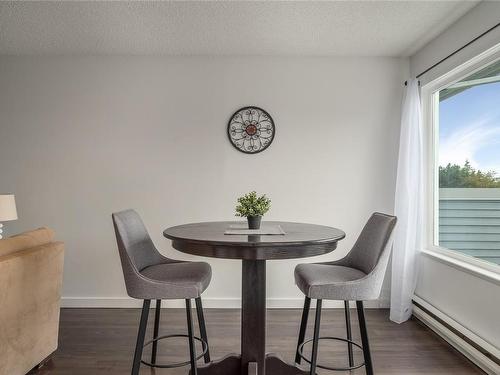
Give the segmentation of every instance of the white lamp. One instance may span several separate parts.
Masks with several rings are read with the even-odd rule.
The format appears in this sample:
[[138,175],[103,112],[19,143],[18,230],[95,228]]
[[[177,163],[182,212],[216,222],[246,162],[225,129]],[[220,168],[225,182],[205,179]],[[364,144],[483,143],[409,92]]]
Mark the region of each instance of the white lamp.
[[15,196],[12,194],[0,194],[0,239],[2,239],[3,225],[1,222],[15,220],[18,218],[17,213],[15,201]]

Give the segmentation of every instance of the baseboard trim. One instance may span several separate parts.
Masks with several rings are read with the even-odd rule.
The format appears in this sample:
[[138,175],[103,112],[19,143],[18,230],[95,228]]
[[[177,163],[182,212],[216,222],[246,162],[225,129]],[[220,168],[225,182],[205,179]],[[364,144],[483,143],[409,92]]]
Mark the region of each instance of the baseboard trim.
[[485,372],[492,375],[500,374],[500,358],[498,349],[497,349],[451,318],[446,315],[424,300],[414,295],[414,304],[413,313],[415,317],[445,340],[452,346]]
[[[61,301],[61,307],[66,308],[138,308],[142,306],[142,301],[126,297],[63,297]],[[237,298],[214,298],[208,297],[203,299],[204,308],[241,308],[241,299]],[[269,298],[267,301],[267,308],[303,308],[304,298]],[[167,308],[185,308],[184,300],[168,300],[163,302],[162,307]],[[368,301],[364,304],[368,308],[387,308],[386,301],[382,300]],[[328,308],[343,308],[344,305],[342,301],[324,301],[323,307]]]

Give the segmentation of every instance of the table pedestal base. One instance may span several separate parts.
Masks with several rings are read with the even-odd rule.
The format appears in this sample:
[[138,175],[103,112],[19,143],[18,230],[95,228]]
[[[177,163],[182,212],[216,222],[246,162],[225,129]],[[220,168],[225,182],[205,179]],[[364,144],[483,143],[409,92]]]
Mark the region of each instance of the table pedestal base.
[[290,364],[281,359],[279,356],[273,353],[266,354],[266,370],[267,374],[274,375],[309,375],[311,371],[307,371],[295,364]]
[[[289,364],[284,361],[276,354],[271,353],[266,355],[265,362],[266,370],[266,374],[259,374],[257,368],[257,362],[249,362],[246,370],[242,363],[240,355],[232,354],[225,357],[220,360],[214,361],[208,364],[198,366],[198,375],[267,375],[309,375],[309,371],[304,370],[296,365]],[[192,375],[191,370],[188,374]]]
[[[221,359],[213,361],[207,364],[199,365],[197,369],[198,375],[241,375],[241,356],[236,354],[229,354]],[[190,370],[188,375],[192,375],[192,371]]]

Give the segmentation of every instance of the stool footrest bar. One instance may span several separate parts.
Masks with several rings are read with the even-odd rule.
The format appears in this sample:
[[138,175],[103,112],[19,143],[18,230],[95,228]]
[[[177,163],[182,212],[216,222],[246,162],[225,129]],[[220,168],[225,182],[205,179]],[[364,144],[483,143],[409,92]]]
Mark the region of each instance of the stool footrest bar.
[[[175,368],[190,365],[190,361],[166,364],[155,364],[142,360],[141,359],[141,363],[150,367],[157,368]],[[172,334],[170,335],[166,335],[158,337],[149,341],[145,343],[143,347],[150,345],[154,342],[164,339],[181,337],[188,338],[190,337],[186,334]],[[194,339],[198,341],[202,344],[203,351],[197,356],[196,361],[202,358],[207,353],[208,349],[208,345],[206,341],[198,337],[194,336]]]
[[[334,371],[348,371],[352,370],[357,369],[365,365],[364,361],[363,363],[352,365],[354,366],[342,367],[330,367],[325,365],[317,364],[316,367],[327,370]],[[318,340],[331,340],[342,341],[347,344],[351,344],[362,350],[362,346],[355,342],[354,341],[339,337],[319,337]],[[306,344],[313,341],[313,339],[309,339],[300,344],[297,351],[298,355],[305,361],[310,364],[311,363],[311,359],[304,356],[303,351],[305,343]]]

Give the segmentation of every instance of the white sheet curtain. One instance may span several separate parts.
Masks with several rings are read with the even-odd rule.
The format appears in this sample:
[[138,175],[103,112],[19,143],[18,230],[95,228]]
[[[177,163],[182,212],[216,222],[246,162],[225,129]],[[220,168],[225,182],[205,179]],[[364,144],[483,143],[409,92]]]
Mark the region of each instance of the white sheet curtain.
[[423,188],[423,140],[421,104],[418,80],[414,79],[407,81],[402,111],[395,202],[395,214],[398,220],[394,235],[392,263],[391,300],[390,319],[397,323],[401,323],[409,319],[412,313],[412,297],[416,286],[417,268],[417,252],[420,247],[422,238]]

